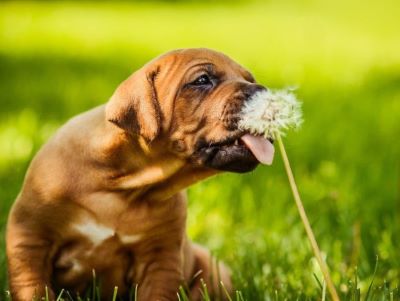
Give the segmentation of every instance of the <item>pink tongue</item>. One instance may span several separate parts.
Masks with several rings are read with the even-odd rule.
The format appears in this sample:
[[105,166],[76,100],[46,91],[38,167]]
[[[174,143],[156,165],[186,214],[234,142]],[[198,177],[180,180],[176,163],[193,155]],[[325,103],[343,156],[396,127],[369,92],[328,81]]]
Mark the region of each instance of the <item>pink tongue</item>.
[[260,163],[270,165],[272,164],[274,155],[274,146],[269,140],[259,136],[254,136],[249,134],[245,134],[245,135],[241,137],[241,139],[250,150]]

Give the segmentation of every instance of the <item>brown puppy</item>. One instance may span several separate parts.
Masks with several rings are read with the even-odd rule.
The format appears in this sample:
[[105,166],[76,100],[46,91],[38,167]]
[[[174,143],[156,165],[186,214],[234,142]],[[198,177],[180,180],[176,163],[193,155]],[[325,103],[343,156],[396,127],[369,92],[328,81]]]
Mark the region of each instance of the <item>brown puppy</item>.
[[[10,290],[14,301],[31,300],[34,295],[43,296],[46,285],[52,298],[61,287],[81,295],[92,283],[92,269],[100,281],[102,297],[108,298],[116,285],[121,296],[126,296],[130,287],[138,284],[139,300],[177,300],[176,292],[183,282],[189,286],[193,300],[199,300],[199,277],[206,281],[210,291],[215,293],[217,282],[210,283],[211,275],[216,269],[209,266],[212,261],[206,250],[189,242],[185,235],[186,203],[184,188],[221,170],[243,172],[253,170],[258,162],[246,146],[236,142],[244,133],[237,129],[237,116],[245,100],[263,87],[256,84],[250,73],[224,55],[207,49],[187,49],[170,52],[152,61],[136,72],[119,86],[107,104],[75,117],[62,127],[34,158],[27,173],[24,185],[10,213],[7,230],[7,250]],[[227,287],[231,286],[228,270],[221,264],[221,277]],[[201,274],[192,279],[201,270]]]

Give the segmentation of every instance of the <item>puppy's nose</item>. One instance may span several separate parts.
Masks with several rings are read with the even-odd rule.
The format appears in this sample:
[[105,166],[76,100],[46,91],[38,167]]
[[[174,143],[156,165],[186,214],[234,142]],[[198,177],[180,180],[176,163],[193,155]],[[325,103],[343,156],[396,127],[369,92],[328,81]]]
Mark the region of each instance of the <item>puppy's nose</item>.
[[244,89],[244,93],[246,97],[246,98],[250,98],[253,95],[258,92],[265,91],[267,91],[267,88],[261,85],[257,84],[250,84]]

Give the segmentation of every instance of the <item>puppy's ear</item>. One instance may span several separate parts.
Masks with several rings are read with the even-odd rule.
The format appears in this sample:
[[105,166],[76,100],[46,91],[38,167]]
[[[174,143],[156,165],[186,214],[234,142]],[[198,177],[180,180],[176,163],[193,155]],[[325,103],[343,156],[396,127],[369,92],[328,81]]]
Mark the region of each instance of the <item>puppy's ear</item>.
[[133,136],[142,136],[148,142],[153,141],[160,132],[161,122],[161,113],[154,82],[159,70],[157,69],[152,71],[140,70],[136,72],[132,75],[119,86],[107,104],[105,111],[107,120],[113,123]]

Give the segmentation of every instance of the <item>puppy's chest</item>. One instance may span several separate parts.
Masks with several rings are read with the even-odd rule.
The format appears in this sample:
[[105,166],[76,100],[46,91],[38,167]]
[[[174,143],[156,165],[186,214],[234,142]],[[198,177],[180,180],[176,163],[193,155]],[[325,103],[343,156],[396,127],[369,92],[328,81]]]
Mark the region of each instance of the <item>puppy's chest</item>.
[[62,287],[75,287],[74,283],[81,283],[90,282],[92,278],[93,269],[99,278],[112,277],[111,281],[120,286],[132,282],[137,275],[137,268],[143,258],[154,249],[161,248],[172,238],[180,240],[183,235],[184,219],[174,212],[164,212],[149,210],[141,210],[141,208],[134,210],[127,210],[110,220],[103,215],[98,216],[84,212],[70,224],[55,256],[54,263],[54,270],[56,282]]
[[54,265],[55,277],[58,283],[62,286],[70,287],[74,283],[78,281],[83,282],[88,281],[91,276],[93,270],[100,276],[103,270],[109,273],[113,271],[120,276],[120,281],[124,281],[121,277],[130,271],[126,268],[133,265],[135,250],[135,246],[145,241],[145,234],[133,231],[129,232],[121,232],[118,228],[109,224],[103,223],[93,218],[86,218],[82,220],[71,224],[67,234],[64,238],[55,254]]
[[144,233],[135,230],[135,226],[133,225],[131,231],[120,230],[116,227],[111,225],[104,224],[94,219],[88,219],[71,225],[71,232],[75,232],[78,238],[89,243],[92,247],[92,249],[105,248],[111,244],[119,245],[121,247],[128,247],[140,242],[140,240],[145,239]]

